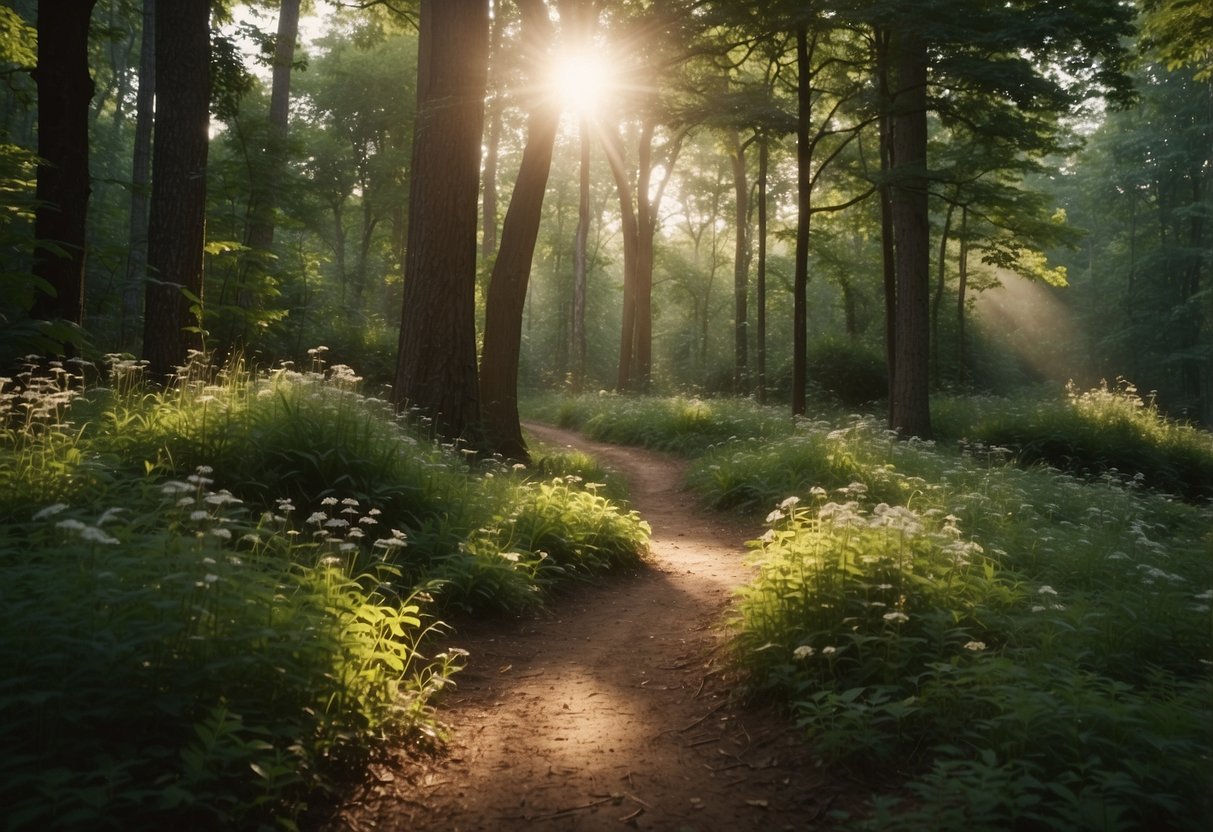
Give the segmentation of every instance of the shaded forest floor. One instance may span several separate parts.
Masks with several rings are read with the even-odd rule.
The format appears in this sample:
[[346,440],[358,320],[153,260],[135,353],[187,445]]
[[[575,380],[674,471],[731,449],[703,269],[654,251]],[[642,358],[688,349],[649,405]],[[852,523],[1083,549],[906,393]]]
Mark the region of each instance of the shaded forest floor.
[[367,780],[348,795],[327,830],[585,830],[631,828],[657,830],[813,829],[828,826],[827,811],[857,803],[857,790],[814,764],[809,749],[783,716],[730,702],[722,630],[734,589],[749,580],[743,542],[757,532],[723,516],[704,512],[682,488],[683,461],[639,449],[594,443],[577,434],[530,424],[529,432],[544,443],[575,446],[628,479],[633,507],[652,525],[651,558],[636,574],[612,576],[560,598],[538,619],[460,627],[451,643],[470,651],[466,669],[456,676],[457,687],[440,701],[442,719],[452,727],[447,744],[435,753],[400,750],[395,761],[374,765]]

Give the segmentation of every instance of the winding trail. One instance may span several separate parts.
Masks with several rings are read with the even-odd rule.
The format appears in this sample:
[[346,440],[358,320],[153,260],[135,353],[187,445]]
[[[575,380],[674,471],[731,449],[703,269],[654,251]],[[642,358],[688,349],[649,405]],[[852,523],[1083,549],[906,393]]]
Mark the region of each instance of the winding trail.
[[801,830],[827,828],[826,812],[841,791],[840,784],[812,763],[808,749],[784,718],[729,702],[721,632],[734,589],[750,578],[743,542],[757,531],[700,509],[681,486],[686,463],[666,455],[589,441],[580,435],[541,425],[526,425],[529,433],[544,444],[577,446],[629,480],[632,506],[652,525],[651,558],[636,574],[612,576],[556,601],[541,618],[458,632],[451,642],[470,651],[467,667],[454,678],[458,687],[440,702],[444,720],[454,726],[448,745],[436,755],[400,752],[396,764],[374,767],[369,781],[349,798],[328,829],[466,832],[513,832],[517,830]]

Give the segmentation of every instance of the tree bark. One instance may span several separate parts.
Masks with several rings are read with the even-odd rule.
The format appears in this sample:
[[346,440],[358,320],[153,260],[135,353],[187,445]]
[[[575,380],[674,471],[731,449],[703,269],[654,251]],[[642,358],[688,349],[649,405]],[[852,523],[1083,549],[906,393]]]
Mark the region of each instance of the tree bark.
[[897,291],[895,238],[891,193],[889,180],[893,165],[893,138],[892,95],[889,62],[890,34],[879,27],[875,32],[877,81],[879,88],[880,112],[878,118],[881,174],[878,187],[881,230],[882,278],[884,301],[884,330],[888,385],[888,418],[891,424],[893,404],[893,386],[896,375],[896,325]]
[[501,48],[505,19],[499,7],[491,25],[489,60],[492,65],[490,80],[492,85],[491,94],[487,101],[489,128],[486,140],[483,179],[482,209],[483,213],[482,230],[482,256],[485,261],[491,260],[497,253],[498,239],[497,231],[498,213],[498,171],[503,114],[501,71],[502,56]]
[[280,7],[272,74],[265,167],[258,166],[259,175],[254,175],[250,197],[249,220],[245,242],[252,249],[267,249],[272,245],[275,231],[275,211],[279,202],[278,195],[285,170],[285,155],[288,132],[291,76],[300,11],[300,0],[282,0]]
[[135,329],[140,313],[140,301],[147,270],[148,210],[151,150],[155,89],[155,16],[156,0],[143,0],[139,79],[137,92],[135,137],[132,158],[132,175],[128,240],[128,252],[122,298],[122,315],[120,329],[120,343],[126,348],[134,348]]
[[475,315],[478,202],[489,26],[488,0],[422,0],[418,68],[418,112],[415,126],[402,318],[393,399],[398,409],[415,409],[419,416],[430,419],[437,434],[447,439],[475,439],[479,418]]
[[748,336],[748,280],[751,257],[749,218],[749,186],[745,150],[736,131],[732,131],[729,136],[732,147],[730,158],[733,173],[735,242],[734,255],[734,392],[739,395],[747,394],[749,385]]
[[[486,317],[480,377],[481,415],[485,437],[484,450],[515,461],[529,462],[529,455],[522,435],[518,411],[517,386],[523,315],[529,278],[560,116],[556,104],[540,94],[529,108],[527,141],[504,222],[500,245],[487,292]],[[516,0],[523,16],[523,36],[532,55],[538,53],[541,43],[550,39],[551,29],[542,0]]]
[[579,201],[578,218],[574,243],[574,281],[572,301],[573,390],[579,393],[584,389],[587,363],[586,300],[588,289],[588,237],[591,218],[590,192],[591,178],[591,153],[590,126],[588,120],[583,118],[580,127]]
[[167,379],[185,362],[189,351],[204,346],[193,307],[200,307],[203,299],[203,253],[205,223],[210,83],[210,0],[177,0],[158,4],[156,32],[157,99],[150,221],[148,240],[148,264],[153,276],[146,290],[143,353],[152,379]]
[[803,26],[797,29],[796,48],[799,83],[797,87],[798,104],[797,113],[797,196],[798,214],[795,241],[793,291],[793,355],[791,411],[793,415],[802,415],[806,412],[807,374],[807,308],[808,248],[810,236],[812,176],[811,165],[812,151],[809,135],[812,104],[810,76],[810,56],[807,31]]
[[39,0],[37,66],[34,72],[38,99],[38,163],[34,231],[38,246],[34,253],[33,273],[48,285],[36,294],[30,315],[37,319],[66,321],[80,326],[83,321],[86,217],[90,190],[89,163],[89,105],[95,91],[88,65],[88,43],[89,21],[96,0]]
[[930,438],[929,383],[929,236],[927,170],[927,52],[925,42],[920,35],[908,32],[894,35],[894,55],[897,83],[894,118],[891,202],[896,254],[895,364],[890,411],[890,427],[904,437]]
[[756,372],[757,395],[759,403],[766,403],[766,271],[767,249],[767,195],[769,164],[769,141],[765,135],[760,138],[757,200],[758,206],[756,293]]

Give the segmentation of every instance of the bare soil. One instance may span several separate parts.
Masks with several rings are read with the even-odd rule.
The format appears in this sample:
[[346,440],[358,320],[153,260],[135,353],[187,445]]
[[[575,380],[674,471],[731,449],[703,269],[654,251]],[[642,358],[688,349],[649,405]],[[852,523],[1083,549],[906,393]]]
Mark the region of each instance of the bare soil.
[[579,435],[544,426],[527,425],[530,434],[544,443],[582,448],[629,480],[632,505],[652,526],[651,556],[636,574],[611,576],[555,601],[543,615],[528,620],[461,627],[451,643],[470,651],[466,668],[455,677],[456,687],[440,701],[440,713],[451,728],[448,741],[435,753],[401,749],[394,760],[373,766],[368,780],[345,800],[328,829],[469,832],[512,832],[516,830],[805,830],[827,828],[829,807],[854,802],[854,789],[815,764],[810,750],[785,716],[735,702],[724,654],[725,625],[735,589],[750,579],[743,543],[761,530],[700,509],[682,486],[686,463],[657,453],[588,441]]

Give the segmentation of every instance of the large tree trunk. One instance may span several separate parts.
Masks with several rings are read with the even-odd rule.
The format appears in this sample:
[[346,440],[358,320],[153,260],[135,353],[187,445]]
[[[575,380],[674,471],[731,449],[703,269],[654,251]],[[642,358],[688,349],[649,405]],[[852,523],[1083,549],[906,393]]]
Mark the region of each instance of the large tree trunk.
[[[513,460],[529,462],[529,456],[522,436],[518,410],[517,382],[524,306],[560,114],[554,102],[541,98],[531,104],[528,119],[528,137],[504,222],[500,246],[489,283],[480,380],[481,415],[485,437],[484,450]],[[523,15],[523,38],[527,41],[532,58],[536,58],[542,43],[550,38],[551,27],[542,0],[516,0]]]
[[143,0],[139,77],[137,97],[135,138],[132,159],[132,176],[128,233],[128,252],[123,290],[120,342],[124,348],[133,348],[143,286],[147,268],[148,209],[152,130],[154,115],[155,77],[155,14],[156,0]]
[[446,439],[471,438],[478,426],[479,410],[476,357],[475,303],[478,201],[489,25],[488,0],[422,0],[418,71],[418,110],[414,136],[403,307],[393,399],[399,409],[416,409],[421,416],[432,420],[437,433]]
[[927,53],[925,43],[919,34],[895,34],[893,48],[897,82],[893,134],[893,158],[891,198],[896,254],[896,272],[895,361],[889,426],[905,437],[929,438],[931,434],[929,403],[929,238],[927,172]]
[[150,377],[160,380],[171,377],[177,367],[184,364],[189,350],[203,348],[197,321],[190,308],[202,303],[210,85],[210,0],[174,0],[158,4],[156,32],[157,98],[151,205],[148,244],[148,264],[153,276],[146,291],[143,355],[148,360]]
[[38,7],[38,34],[36,80],[38,100],[38,163],[34,233],[39,244],[34,256],[33,273],[48,284],[50,292],[37,292],[30,315],[38,319],[59,319],[79,325],[83,322],[85,246],[87,206],[90,193],[88,129],[89,105],[95,90],[88,66],[88,26],[95,0],[40,0]]

